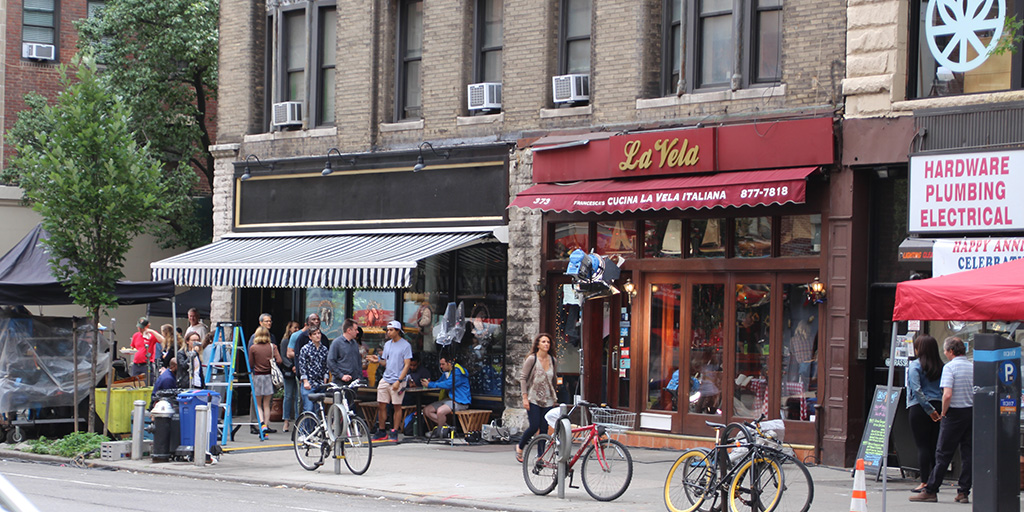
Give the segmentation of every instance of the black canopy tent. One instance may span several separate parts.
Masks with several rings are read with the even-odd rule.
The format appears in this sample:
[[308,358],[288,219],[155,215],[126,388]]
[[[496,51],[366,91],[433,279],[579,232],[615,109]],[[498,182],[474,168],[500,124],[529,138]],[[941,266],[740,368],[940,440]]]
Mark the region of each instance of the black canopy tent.
[[[38,225],[0,259],[0,305],[71,305],[73,301],[65,287],[54,277],[49,262],[49,255],[41,241],[48,238],[48,233]],[[175,289],[173,281],[169,280],[140,282],[122,280],[116,284],[115,293],[121,305],[143,304],[150,303],[174,296]]]

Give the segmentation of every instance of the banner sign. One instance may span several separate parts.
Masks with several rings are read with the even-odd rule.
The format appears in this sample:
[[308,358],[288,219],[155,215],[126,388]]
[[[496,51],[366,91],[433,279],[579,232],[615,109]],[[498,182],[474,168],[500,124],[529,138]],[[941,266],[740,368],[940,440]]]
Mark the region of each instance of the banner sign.
[[934,244],[933,251],[932,268],[934,277],[990,266],[1018,259],[1024,258],[1024,238],[988,238],[984,239],[937,239]]
[[913,233],[936,232],[985,232],[1017,230],[1024,229],[1024,201],[1019,194],[1024,188],[1024,150],[917,156],[911,157],[910,166],[909,231]]

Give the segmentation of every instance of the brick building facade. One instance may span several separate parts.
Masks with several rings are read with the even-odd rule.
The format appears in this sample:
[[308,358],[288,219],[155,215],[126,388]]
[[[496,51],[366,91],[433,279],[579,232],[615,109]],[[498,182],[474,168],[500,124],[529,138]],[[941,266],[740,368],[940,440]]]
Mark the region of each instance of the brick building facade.
[[[397,232],[507,227],[507,240],[497,239],[507,256],[501,324],[504,418],[520,420],[517,374],[537,331],[555,332],[563,349],[577,343],[588,353],[608,355],[588,359],[583,395],[638,414],[638,431],[706,436],[695,424],[701,417],[740,418],[762,409],[772,417],[789,413],[795,442],[831,463],[849,463],[863,423],[864,366],[855,358],[856,318],[864,318],[867,218],[852,199],[863,184],[839,169],[838,125],[846,67],[847,7],[841,3],[810,0],[712,2],[700,13],[690,1],[565,0],[557,2],[444,0],[425,2],[403,0],[255,3],[225,0],[222,11],[220,105],[215,188],[215,237],[225,243],[241,238],[353,234],[362,228]],[[388,180],[420,179],[436,169],[436,179],[450,179],[446,172],[500,161],[501,195],[512,201],[557,178],[610,187],[636,182],[616,175],[592,175],[573,161],[599,165],[621,161],[622,154],[601,153],[622,137],[685,137],[692,131],[710,139],[701,154],[709,166],[699,173],[719,185],[744,175],[760,186],[761,171],[804,172],[791,182],[807,193],[780,201],[730,202],[711,208],[675,206],[600,214],[539,208],[460,209],[456,202],[481,189],[478,174],[441,200],[411,191],[386,199],[410,204],[385,210],[380,224],[346,208],[352,197],[375,193],[352,180],[357,176],[391,173]],[[624,273],[640,291],[630,302],[620,295],[583,304],[584,318],[605,318],[586,324],[572,341],[563,311],[571,305],[562,288],[566,254],[554,250],[567,226],[582,229],[587,245],[601,244],[607,230],[626,239]],[[719,393],[734,397],[702,411],[682,400],[711,376],[696,370],[688,383],[682,368],[700,366],[691,324],[699,315],[681,290],[707,285],[715,293],[739,285],[773,298],[720,301],[719,344],[701,352],[718,361]],[[254,318],[271,289],[289,289],[282,314],[304,316],[302,287],[274,285],[255,291],[226,286],[215,288],[214,319]],[[480,42],[500,26],[501,111],[475,112],[467,107],[467,85],[478,82],[487,60]],[[710,235],[709,225],[720,226],[725,248],[703,254],[647,253],[648,242],[682,226]],[[301,201],[304,193],[314,194],[332,214],[283,210],[256,223],[245,202]],[[589,78],[588,98],[568,104],[554,102],[551,78],[581,69]],[[787,292],[814,328],[812,352],[799,361],[789,356],[798,323],[788,316]],[[691,349],[657,353],[652,340],[664,314],[677,315],[673,338]],[[763,348],[739,347],[739,326],[747,316],[761,323]],[[273,127],[273,107],[290,100],[302,104],[302,121]],[[740,227],[762,231],[763,257],[754,258],[739,248]],[[807,285],[816,276],[827,285],[828,302],[803,303]],[[395,302],[431,295],[413,282]],[[561,366],[565,375],[579,374],[577,357],[566,357]],[[665,282],[680,290],[671,305],[658,291]],[[356,314],[355,287],[348,289],[344,313]],[[673,370],[683,374],[671,400],[667,382]],[[621,325],[628,344],[617,344],[608,327]],[[665,179],[688,177],[688,170],[662,170]],[[611,372],[624,358],[633,361],[628,373]],[[319,177],[325,161],[333,161],[334,175]],[[419,157],[427,164],[426,171],[412,175]],[[810,247],[791,253],[796,238]],[[609,321],[621,307],[631,316]],[[393,314],[409,316],[404,305]]]

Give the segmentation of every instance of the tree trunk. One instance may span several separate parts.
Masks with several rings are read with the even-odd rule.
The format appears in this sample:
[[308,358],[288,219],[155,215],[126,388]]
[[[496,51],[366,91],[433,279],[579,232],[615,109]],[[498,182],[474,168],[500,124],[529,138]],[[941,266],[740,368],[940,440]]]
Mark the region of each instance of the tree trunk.
[[90,384],[89,385],[89,404],[87,421],[89,433],[94,433],[95,429],[95,423],[93,419],[96,416],[95,411],[95,391],[97,367],[98,351],[99,346],[98,339],[100,335],[99,326],[99,307],[93,309],[92,321],[93,331],[91,353]]

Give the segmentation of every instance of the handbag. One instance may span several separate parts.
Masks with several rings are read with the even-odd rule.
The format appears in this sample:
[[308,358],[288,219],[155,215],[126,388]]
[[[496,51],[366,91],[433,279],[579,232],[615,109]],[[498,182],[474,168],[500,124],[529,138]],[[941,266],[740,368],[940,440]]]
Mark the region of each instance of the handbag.
[[[283,387],[284,383],[284,377],[283,373],[277,364],[272,352],[272,356],[270,360],[271,377],[273,386],[275,390]],[[274,351],[276,351],[276,347],[273,347]]]

